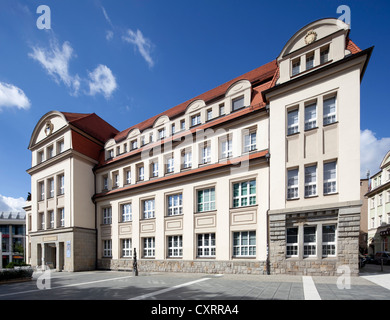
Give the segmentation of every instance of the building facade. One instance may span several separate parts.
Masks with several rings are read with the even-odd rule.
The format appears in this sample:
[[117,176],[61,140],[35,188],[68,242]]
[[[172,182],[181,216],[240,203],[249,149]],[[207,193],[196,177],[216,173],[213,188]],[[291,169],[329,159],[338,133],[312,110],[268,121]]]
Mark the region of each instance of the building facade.
[[[29,223],[29,245],[32,263],[38,264],[56,261],[56,269],[73,270],[96,268],[113,269],[132,269],[134,249],[137,255],[139,269],[143,271],[166,271],[246,273],[335,274],[339,266],[347,264],[356,275],[360,216],[359,162],[360,82],[373,49],[360,50],[349,38],[349,27],[337,19],[323,19],[314,22],[300,30],[288,41],[277,59],[125,130],[119,132],[97,116],[51,112],[45,115],[35,127],[29,147],[32,152],[32,195]],[[61,152],[53,150],[61,141],[65,141]],[[96,119],[104,130],[96,131]],[[69,242],[70,252],[62,248]]]
[[0,212],[0,226],[1,244],[1,248],[0,252],[2,256],[0,267],[6,267],[9,263],[13,262],[17,264],[24,262],[25,242],[25,212]]
[[390,150],[382,160],[379,171],[371,177],[371,188],[366,195],[368,198],[368,209],[367,213],[368,219],[368,253],[371,254],[382,251],[390,251],[390,174]]

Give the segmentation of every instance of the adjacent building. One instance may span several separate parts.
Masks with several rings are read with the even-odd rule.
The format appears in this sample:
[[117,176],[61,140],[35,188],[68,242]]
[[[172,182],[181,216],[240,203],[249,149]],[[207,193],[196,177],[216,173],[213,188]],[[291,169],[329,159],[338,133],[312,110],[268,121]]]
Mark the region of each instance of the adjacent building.
[[95,269],[132,269],[134,251],[137,253],[139,271],[153,271],[251,273],[320,274],[335,275],[339,266],[349,266],[353,275],[358,273],[359,226],[360,222],[360,86],[372,49],[361,50],[349,39],[349,26],[336,19],[320,19],[297,31],[284,47],[276,59],[183,103],[122,131],[118,131],[95,114],[80,114],[52,111],[43,116],[34,129],[29,147],[32,153],[31,181],[32,197],[27,220],[30,264],[34,265],[51,264],[58,269],[72,271]]
[[368,254],[374,254],[381,251],[390,251],[390,174],[390,150],[383,159],[380,165],[380,171],[379,171],[371,177],[371,190],[365,194],[368,198],[368,244]]
[[2,255],[2,260],[0,264],[0,268],[2,267],[6,267],[9,263],[13,262],[17,264],[24,262],[25,242],[25,234],[26,236],[25,227],[25,212],[10,212],[0,212],[0,226],[1,244],[1,248],[0,252]]

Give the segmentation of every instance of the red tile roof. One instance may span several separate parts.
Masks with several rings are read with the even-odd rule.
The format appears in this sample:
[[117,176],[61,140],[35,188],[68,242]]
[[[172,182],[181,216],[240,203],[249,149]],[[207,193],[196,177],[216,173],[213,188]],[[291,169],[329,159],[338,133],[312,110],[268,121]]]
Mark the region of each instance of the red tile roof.
[[[259,83],[272,79],[277,69],[277,62],[275,60],[231,80],[215,88],[197,96],[159,114],[127,129],[118,133],[114,138],[118,142],[124,140],[130,131],[136,128],[142,132],[144,130],[152,127],[155,121],[161,116],[165,115],[172,119],[183,114],[190,103],[196,100],[204,100],[206,103],[210,101],[223,96],[231,85],[240,80],[244,79],[250,81],[252,84]],[[261,103],[263,98],[259,94],[256,103]],[[253,106],[253,100],[251,104]]]
[[104,144],[108,140],[114,137],[119,131],[98,116],[94,113],[87,114],[62,112],[68,122],[77,128],[97,139]]

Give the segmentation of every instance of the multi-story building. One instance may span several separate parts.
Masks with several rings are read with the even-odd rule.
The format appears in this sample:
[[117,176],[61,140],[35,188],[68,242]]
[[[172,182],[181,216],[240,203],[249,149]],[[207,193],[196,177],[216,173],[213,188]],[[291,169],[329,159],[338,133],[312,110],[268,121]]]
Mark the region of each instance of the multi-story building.
[[361,50],[349,38],[349,26],[336,19],[321,19],[301,29],[288,41],[277,59],[125,130],[119,132],[94,114],[88,115],[51,112],[41,118],[34,130],[29,147],[32,152],[32,197],[28,223],[31,263],[37,265],[49,261],[66,270],[85,270],[93,267],[111,269],[131,269],[134,248],[137,254],[139,270],[154,271],[223,272],[315,274],[334,274],[340,265],[350,266],[353,275],[357,273],[360,201],[359,181],[360,83],[373,48]]
[[0,212],[0,226],[1,244],[1,248],[0,252],[2,256],[2,260],[0,263],[0,268],[6,266],[12,262],[16,263],[20,263],[24,262],[25,242],[25,216],[26,216],[25,212]]
[[369,254],[374,254],[380,251],[390,251],[390,175],[390,150],[383,159],[380,165],[380,171],[379,171],[371,177],[371,190],[365,194],[368,198],[368,238]]

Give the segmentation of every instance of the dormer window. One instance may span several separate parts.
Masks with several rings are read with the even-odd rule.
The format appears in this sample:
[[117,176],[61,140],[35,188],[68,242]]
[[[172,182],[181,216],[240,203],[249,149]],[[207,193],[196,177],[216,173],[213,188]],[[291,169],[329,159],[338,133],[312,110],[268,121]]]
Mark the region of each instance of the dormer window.
[[191,117],[191,126],[195,126],[200,124],[201,123],[201,119],[200,114],[197,114]]
[[109,151],[108,149],[108,154],[107,158],[110,159],[112,159],[114,156],[114,151],[115,150],[111,149]]
[[233,111],[240,110],[238,109],[244,108],[244,98],[243,96],[238,98],[237,98],[232,101],[232,111]]
[[161,140],[165,138],[166,136],[165,128],[163,128],[158,131],[159,139]]
[[293,60],[292,63],[292,76],[296,75],[300,73],[300,58]]

